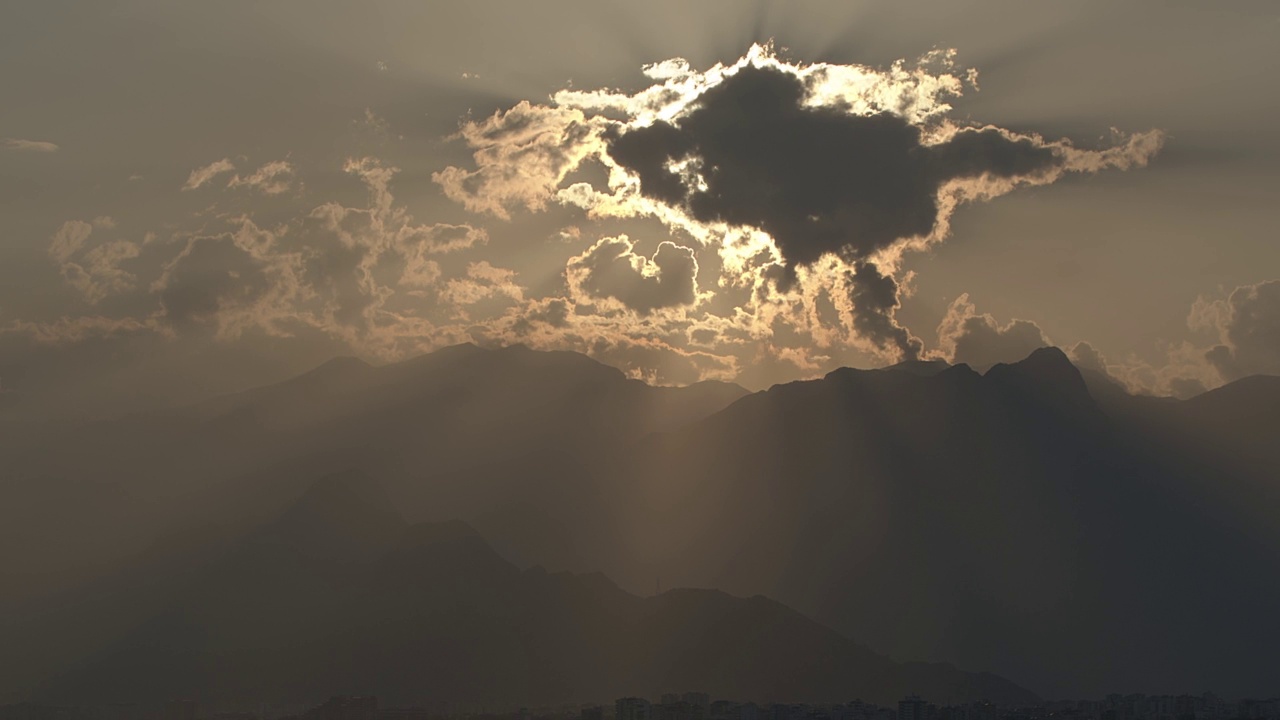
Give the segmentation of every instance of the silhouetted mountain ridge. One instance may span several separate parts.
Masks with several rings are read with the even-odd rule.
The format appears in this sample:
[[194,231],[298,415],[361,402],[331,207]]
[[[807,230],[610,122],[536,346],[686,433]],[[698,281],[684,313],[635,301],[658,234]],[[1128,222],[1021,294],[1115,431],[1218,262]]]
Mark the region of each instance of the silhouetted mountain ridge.
[[[287,511],[210,566],[154,616],[45,688],[43,697],[61,702],[149,701],[197,695],[211,704],[299,703],[326,692],[371,692],[394,702],[485,702],[490,704],[582,701],[675,687],[700,687],[724,696],[759,699],[863,697],[888,702],[909,688],[931,691],[933,697],[959,700],[986,697],[1022,702],[1035,696],[1000,678],[962,673],[949,666],[899,666],[765,597],[742,599],[712,590],[675,590],[647,599],[628,594],[602,575],[521,571],[499,557],[475,531],[462,522],[409,525],[389,521],[371,482],[349,476],[324,479]],[[388,533],[376,549],[366,535],[348,536],[372,518],[384,520]],[[336,529],[327,541],[309,531],[320,526]]]
[[1090,695],[1126,688],[1170,692],[1194,685],[1236,692],[1268,692],[1266,681],[1280,670],[1261,637],[1280,638],[1280,624],[1263,607],[1280,599],[1280,584],[1268,570],[1280,559],[1277,525],[1243,500],[1275,498],[1275,484],[1202,445],[1218,431],[1199,425],[1194,401],[1175,403],[1161,418],[1202,439],[1195,443],[1131,409],[1149,407],[1144,399],[1100,405],[1082,376],[1060,350],[1049,348],[981,374],[961,364],[934,372],[841,369],[818,380],[784,384],[745,398],[684,430],[648,444],[609,481],[620,490],[610,515],[613,551],[597,540],[597,563],[632,588],[657,575],[680,584],[706,584],[740,594],[765,593],[896,656],[940,658],[971,667],[992,667],[1049,694]]
[[[1183,692],[1190,688],[1266,696],[1280,669],[1269,649],[1280,636],[1278,563],[1280,535],[1273,509],[1280,503],[1280,391],[1274,378],[1246,379],[1187,401],[1131,395],[1102,372],[1079,371],[1055,348],[980,373],[967,366],[923,361],[874,370],[846,369],[752,394],[720,383],[657,389],[575,354],[457,346],[393,366],[373,367],[347,358],[204,411],[25,433],[0,456],[14,479],[5,507],[45,509],[10,512],[12,547],[33,548],[25,565],[15,565],[0,628],[10,649],[41,643],[39,652],[8,652],[0,669],[14,688],[73,653],[60,635],[106,636],[161,610],[131,589],[151,583],[176,593],[190,580],[173,569],[211,566],[232,587],[288,576],[278,608],[315,597],[317,617],[351,599],[330,590],[375,585],[412,598],[445,592],[429,578],[452,573],[490,583],[536,563],[560,571],[602,571],[613,580],[530,571],[516,575],[544,590],[538,612],[555,614],[566,637],[590,636],[590,621],[574,631],[572,606],[587,610],[614,591],[646,592],[655,585],[715,587],[738,596],[767,595],[894,658],[919,658],[993,670],[1047,695],[1089,696],[1114,691]],[[63,594],[19,593],[49,578],[75,578],[92,567],[117,600],[119,624],[64,624],[46,607],[78,606],[81,587],[66,579]],[[376,479],[386,499],[339,482],[301,505],[295,501],[316,479],[336,472]],[[97,500],[59,505],[59,492],[118,486]],[[100,528],[90,547],[65,544],[79,526]],[[529,610],[487,606],[512,627]],[[475,531],[418,524],[463,517]],[[22,505],[46,476],[45,503]],[[144,559],[113,573],[112,565],[144,548]],[[251,607],[257,597],[247,591],[222,605]],[[496,639],[475,645],[476,668]],[[58,565],[58,551],[82,564]]]

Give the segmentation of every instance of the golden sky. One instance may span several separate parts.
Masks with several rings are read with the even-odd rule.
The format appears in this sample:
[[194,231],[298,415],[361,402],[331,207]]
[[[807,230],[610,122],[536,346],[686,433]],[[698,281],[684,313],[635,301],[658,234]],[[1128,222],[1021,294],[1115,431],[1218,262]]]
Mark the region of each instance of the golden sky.
[[591,3],[288,2],[181,5],[157,2],[21,3],[0,31],[0,208],[0,412],[112,411],[184,401],[281,379],[342,353],[388,363],[462,341],[581,351],[653,383],[734,380],[754,389],[851,365],[866,367],[925,357],[989,366],[1052,342],[1141,391],[1185,394],[1254,372],[1280,373],[1280,252],[1273,241],[1278,180],[1273,122],[1280,93],[1268,79],[1280,64],[1280,15],[1269,2],[1017,3],[1013,2]]

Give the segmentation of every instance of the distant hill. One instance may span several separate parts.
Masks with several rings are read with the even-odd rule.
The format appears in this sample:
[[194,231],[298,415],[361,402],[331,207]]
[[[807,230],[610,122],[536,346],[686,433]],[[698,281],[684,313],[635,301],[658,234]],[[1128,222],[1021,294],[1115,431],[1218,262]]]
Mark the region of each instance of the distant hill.
[[372,693],[396,703],[485,702],[490,705],[571,702],[697,687],[724,698],[842,700],[859,697],[887,704],[914,690],[942,702],[986,698],[1010,702],[1031,702],[1035,696],[999,677],[961,672],[947,665],[896,664],[763,596],[744,599],[709,590],[673,590],[648,599],[628,594],[602,576],[522,572],[497,554],[464,523],[404,524],[373,484],[349,476],[323,479],[279,517],[252,533],[185,583],[159,611],[79,665],[46,684],[40,695],[51,702],[161,701],[172,697],[198,697],[214,707],[301,703],[340,692]]

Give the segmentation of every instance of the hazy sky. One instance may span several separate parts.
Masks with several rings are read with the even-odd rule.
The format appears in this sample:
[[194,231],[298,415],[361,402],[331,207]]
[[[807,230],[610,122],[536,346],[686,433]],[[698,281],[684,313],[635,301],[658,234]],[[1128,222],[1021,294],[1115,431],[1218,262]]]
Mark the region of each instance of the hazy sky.
[[1256,372],[1280,373],[1280,249],[1275,241],[1279,188],[1280,8],[1268,1],[1000,2],[468,2],[291,0],[195,2],[6,2],[0,24],[0,408],[13,412],[111,411],[182,401],[278,380],[342,353],[388,362],[461,341],[579,350],[657,383],[733,378],[752,388],[822,373],[838,365],[876,366],[915,356],[983,364],[1014,359],[1049,341],[1147,391],[1182,394]]

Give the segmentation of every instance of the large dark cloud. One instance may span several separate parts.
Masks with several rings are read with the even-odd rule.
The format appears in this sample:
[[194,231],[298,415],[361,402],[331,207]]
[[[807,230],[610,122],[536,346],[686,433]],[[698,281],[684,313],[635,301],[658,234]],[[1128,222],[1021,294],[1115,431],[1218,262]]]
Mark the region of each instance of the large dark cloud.
[[859,262],[849,277],[851,294],[854,329],[862,336],[874,339],[881,345],[895,348],[902,360],[917,360],[922,349],[922,342],[896,321],[894,315],[899,305],[899,286],[895,279],[882,273],[874,263]]
[[939,190],[951,180],[988,176],[1006,179],[1033,175],[1059,167],[1063,162],[1052,149],[1029,138],[1019,138],[993,128],[961,130],[945,142],[925,145],[921,129],[895,114],[852,115],[847,108],[806,105],[806,83],[796,75],[773,68],[748,65],[700,96],[692,110],[678,119],[610,134],[606,149],[612,159],[638,176],[643,194],[655,200],[686,209],[696,220],[754,227],[770,234],[790,267],[810,265],[829,252],[853,259],[865,258],[903,238],[930,235],[939,219]]

